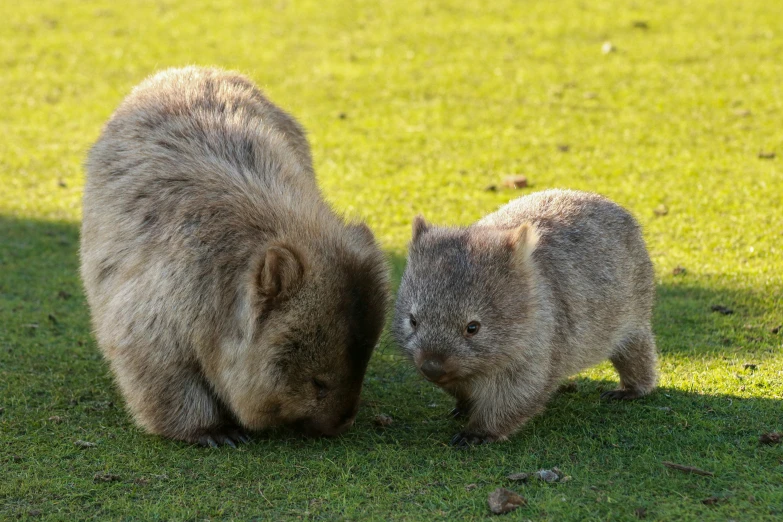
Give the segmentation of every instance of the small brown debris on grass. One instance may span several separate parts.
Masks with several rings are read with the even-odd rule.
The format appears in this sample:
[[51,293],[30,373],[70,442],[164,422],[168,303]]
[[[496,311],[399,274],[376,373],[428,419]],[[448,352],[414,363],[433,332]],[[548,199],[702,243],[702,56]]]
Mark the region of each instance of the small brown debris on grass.
[[552,470],[540,470],[535,473],[535,475],[537,478],[545,482],[550,483],[555,482],[559,480],[559,475],[556,471]]
[[67,300],[71,298],[72,296],[70,293],[63,290],[60,290],[57,295],[58,298],[63,300]]
[[662,464],[667,467],[688,473],[696,474],[704,476],[714,476],[714,473],[691,466],[683,465],[670,462],[666,461],[663,461]]
[[95,447],[98,445],[97,444],[90,442],[82,440],[76,440],[74,443],[75,446],[82,448],[90,448]]
[[722,500],[720,497],[715,496],[711,496],[702,500],[701,503],[705,504],[706,505],[714,505],[718,503]]
[[647,511],[646,508],[645,508],[640,507],[635,509],[634,513],[637,518],[641,519],[645,519],[647,515]]
[[649,29],[649,25],[647,21],[641,20],[636,20],[632,22],[632,27],[638,29],[645,29],[643,30]]
[[13,461],[16,462],[21,462],[23,459],[23,457],[19,455],[14,455],[12,458]]
[[497,185],[493,184],[491,184],[484,187],[484,191],[493,192],[497,191]]
[[465,490],[469,492],[478,487],[477,484],[473,483],[465,486]]
[[37,517],[41,515],[43,511],[36,509],[28,512],[28,515],[32,517]]
[[733,112],[735,116],[741,117],[748,117],[751,115],[751,111],[747,109],[736,109]]
[[59,416],[55,416],[50,416],[47,420],[55,424],[59,424],[61,423],[63,419]]
[[761,150],[761,151],[758,152],[758,158],[763,159],[773,159],[777,156],[775,152]]
[[753,363],[744,363],[743,366],[744,369],[752,371],[756,370],[758,367],[758,365]]
[[772,334],[777,334],[783,331],[783,325],[778,325],[770,330]]
[[519,189],[524,188],[528,186],[528,181],[526,176],[520,175],[506,176],[503,181],[503,186],[508,188],[515,189]]
[[498,488],[488,495],[488,504],[491,512],[495,514],[505,514],[510,512],[527,503],[526,499],[515,492],[504,488]]
[[507,479],[514,481],[521,482],[527,482],[531,475],[530,473],[514,473],[507,475]]
[[568,144],[559,144],[558,143],[557,148],[560,152],[568,152],[570,149],[570,145]]
[[680,265],[677,265],[672,271],[672,275],[676,276],[679,275],[683,275],[687,272],[686,268]]
[[721,305],[712,305],[711,307],[711,311],[721,313],[719,314],[726,315],[730,315],[734,313],[734,310],[725,306]]
[[393,421],[392,417],[388,415],[384,414],[379,414],[374,417],[373,421],[376,426],[383,427],[387,427],[392,425]]
[[338,113],[338,118],[342,120],[348,119],[346,118],[348,117],[347,113],[343,112],[339,112],[341,113]]
[[664,204],[659,204],[653,211],[653,213],[657,216],[663,216],[668,215],[669,211],[668,207]]
[[93,479],[95,483],[104,482],[109,482],[118,481],[122,478],[118,475],[110,473],[101,473],[99,472],[94,475]]
[[67,185],[64,180],[60,178],[59,180],[58,178],[58,186],[61,188],[67,188]]
[[759,442],[762,444],[769,444],[767,445],[777,444],[781,443],[781,439],[783,439],[783,433],[773,432],[762,434],[759,438]]

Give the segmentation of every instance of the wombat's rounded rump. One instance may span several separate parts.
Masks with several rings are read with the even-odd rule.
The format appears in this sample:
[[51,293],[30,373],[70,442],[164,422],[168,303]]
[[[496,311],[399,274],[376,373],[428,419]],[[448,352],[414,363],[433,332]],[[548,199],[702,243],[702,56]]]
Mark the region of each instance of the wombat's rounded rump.
[[632,399],[648,393],[657,385],[656,352],[651,326],[654,286],[653,268],[637,222],[624,208],[596,194],[562,190],[549,190],[516,199],[468,228],[433,227],[419,217],[414,223],[408,261],[398,295],[392,329],[396,340],[424,376],[457,398],[456,413],[470,416],[467,428],[452,439],[458,445],[504,439],[542,409],[563,378],[610,358],[620,375],[620,389],[605,394],[610,398]]
[[97,340],[137,422],[148,431],[177,439],[211,445],[245,440],[243,429],[255,430],[281,424],[294,425],[312,434],[336,435],[353,423],[366,366],[383,326],[388,290],[385,259],[366,225],[344,223],[323,200],[313,174],[308,143],[298,122],[270,102],[245,77],[217,70],[191,67],[160,72],[134,89],[110,119],[88,157],[81,242],[81,271]]

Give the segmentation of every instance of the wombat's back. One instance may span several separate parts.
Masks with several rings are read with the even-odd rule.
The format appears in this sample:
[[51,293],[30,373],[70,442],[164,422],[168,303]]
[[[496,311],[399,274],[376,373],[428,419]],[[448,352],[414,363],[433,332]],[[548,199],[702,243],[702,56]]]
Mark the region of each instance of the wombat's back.
[[539,239],[533,257],[542,277],[550,291],[556,326],[554,362],[559,374],[566,375],[606,359],[607,348],[621,343],[623,337],[650,323],[654,298],[654,271],[637,222],[629,212],[608,199],[596,194],[569,190],[547,190],[519,198],[479,221],[476,225],[512,228],[524,222],[534,223]]

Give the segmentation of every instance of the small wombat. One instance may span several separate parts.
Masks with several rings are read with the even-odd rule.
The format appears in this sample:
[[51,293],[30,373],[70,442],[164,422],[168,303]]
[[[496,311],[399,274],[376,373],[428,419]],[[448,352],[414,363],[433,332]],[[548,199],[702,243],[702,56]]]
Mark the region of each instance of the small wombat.
[[632,399],[649,393],[657,385],[656,350],[650,322],[654,296],[654,272],[637,223],[627,211],[602,196],[578,191],[549,190],[516,199],[468,228],[434,227],[417,217],[413,226],[413,237],[396,304],[392,334],[425,378],[439,385],[457,399],[456,413],[470,416],[466,429],[453,437],[452,444],[461,446],[505,439],[543,408],[563,378],[610,358],[621,378],[619,389],[604,394],[607,398]]
[[312,169],[309,145],[298,122],[270,102],[247,78],[219,70],[190,67],[163,71],[138,85],[111,117],[88,156],[81,242],[81,270],[98,343],[109,362],[135,420],[149,432],[202,445],[234,444],[247,439],[246,432],[281,424],[297,426],[309,434],[337,435],[353,423],[366,366],[383,327],[388,295],[387,264],[369,229],[363,224],[345,224],[322,199]]

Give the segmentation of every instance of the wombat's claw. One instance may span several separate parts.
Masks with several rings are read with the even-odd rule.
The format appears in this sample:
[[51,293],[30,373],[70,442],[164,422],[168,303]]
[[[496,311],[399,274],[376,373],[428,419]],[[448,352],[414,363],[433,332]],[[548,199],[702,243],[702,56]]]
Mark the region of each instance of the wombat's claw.
[[453,436],[450,442],[451,445],[461,449],[467,448],[472,446],[486,444],[494,441],[495,439],[490,436],[464,432],[460,432]]
[[603,392],[600,397],[603,400],[632,400],[637,398],[641,396],[639,393],[633,390],[619,389]]
[[228,432],[210,433],[202,435],[198,439],[198,444],[204,447],[209,447],[216,448],[222,445],[226,445],[236,449],[237,447],[237,443],[246,443],[250,440],[247,434],[242,429],[233,429]]

